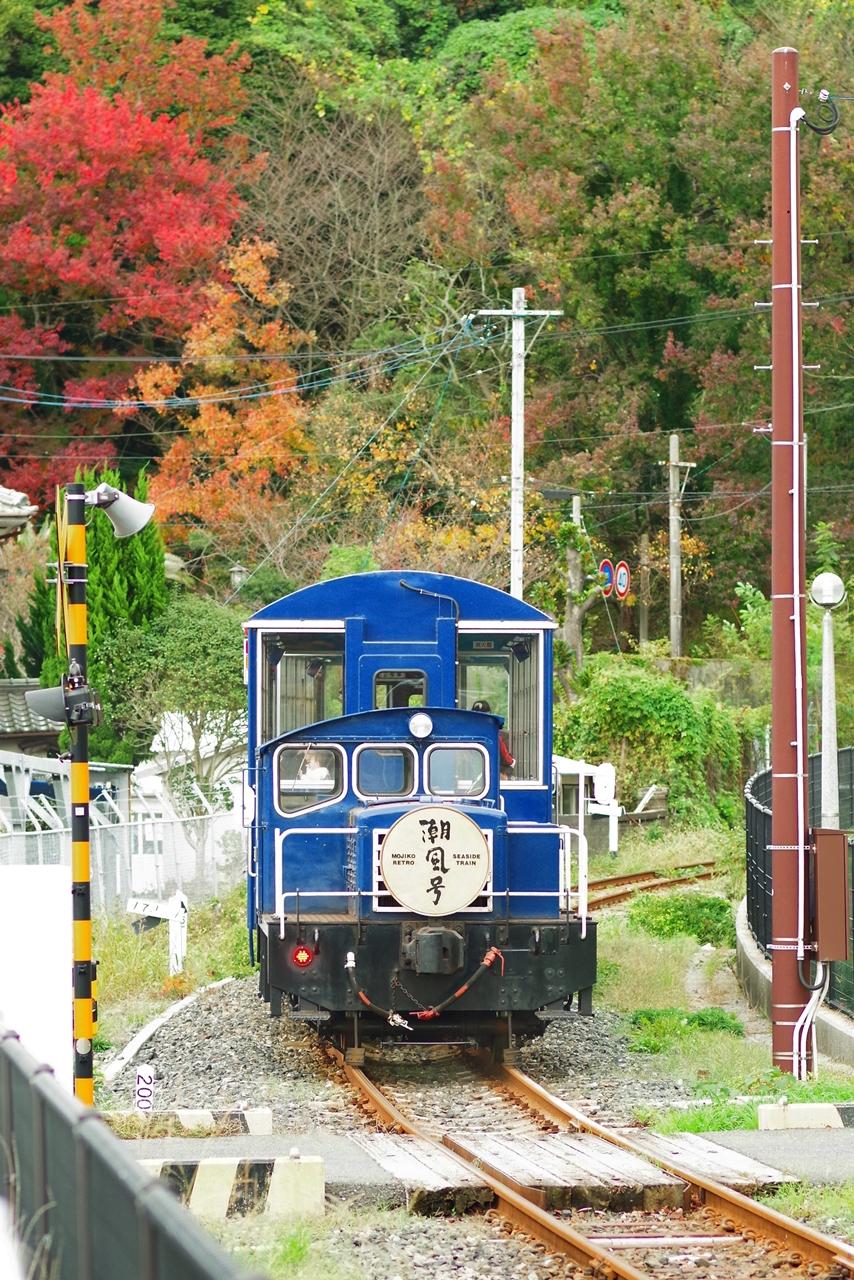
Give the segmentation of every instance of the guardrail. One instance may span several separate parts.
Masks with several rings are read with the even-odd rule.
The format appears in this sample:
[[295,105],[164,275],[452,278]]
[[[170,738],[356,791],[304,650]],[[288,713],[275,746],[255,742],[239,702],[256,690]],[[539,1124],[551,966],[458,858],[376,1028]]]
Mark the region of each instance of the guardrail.
[[15,1033],[0,1030],[0,1196],[8,1202],[18,1238],[26,1251],[26,1275],[61,1280],[213,1280],[250,1280],[247,1273],[205,1232],[164,1185],[142,1169],[96,1113],[82,1106],[57,1083],[49,1067],[38,1064],[20,1043]]
[[[745,803],[747,866],[747,902],[748,920],[753,936],[766,955],[770,955],[771,923],[771,769],[766,769],[755,774],[745,786]],[[852,922],[851,961],[832,963],[827,1002],[849,1014],[854,1015],[854,843],[849,839],[849,881],[852,897],[850,918]],[[846,747],[838,751],[840,825],[845,831],[854,828],[854,747]],[[820,825],[821,799],[821,755],[816,754],[809,757],[809,819],[811,827]]]

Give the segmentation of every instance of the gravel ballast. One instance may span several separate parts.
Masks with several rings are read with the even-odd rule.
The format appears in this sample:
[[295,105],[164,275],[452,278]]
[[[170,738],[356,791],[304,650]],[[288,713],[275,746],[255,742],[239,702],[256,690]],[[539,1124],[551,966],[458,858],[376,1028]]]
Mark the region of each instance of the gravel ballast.
[[[103,1109],[131,1107],[135,1067],[141,1061],[154,1068],[157,1079],[155,1105],[159,1111],[176,1107],[223,1109],[268,1106],[273,1110],[274,1132],[309,1132],[319,1128],[345,1133],[356,1126],[375,1127],[353,1107],[350,1088],[325,1055],[313,1029],[286,1016],[271,1020],[267,1005],[257,996],[257,979],[250,977],[209,989],[160,1028],[111,1084],[99,1087],[98,1102]],[[609,1122],[630,1122],[639,1107],[672,1105],[689,1097],[681,1083],[656,1077],[645,1054],[629,1054],[619,1015],[600,1009],[591,1019],[574,1015],[550,1025],[544,1036],[521,1049],[520,1066],[555,1092]]]

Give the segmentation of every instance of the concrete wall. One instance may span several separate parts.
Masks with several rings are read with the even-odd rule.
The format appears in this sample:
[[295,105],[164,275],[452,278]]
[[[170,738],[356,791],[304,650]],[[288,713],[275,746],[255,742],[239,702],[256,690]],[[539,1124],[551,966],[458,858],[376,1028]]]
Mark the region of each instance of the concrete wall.
[[[736,920],[737,941],[736,962],[739,983],[751,1006],[760,1010],[770,1019],[771,993],[771,965],[755,942],[748,926],[746,899],[743,899],[738,909]],[[835,1010],[823,1006],[816,1018],[816,1040],[819,1053],[854,1067],[854,1020]]]

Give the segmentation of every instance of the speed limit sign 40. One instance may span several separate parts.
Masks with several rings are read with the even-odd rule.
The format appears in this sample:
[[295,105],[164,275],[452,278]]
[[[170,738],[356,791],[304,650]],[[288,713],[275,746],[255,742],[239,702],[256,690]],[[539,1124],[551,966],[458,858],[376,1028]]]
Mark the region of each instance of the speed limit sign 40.
[[629,566],[625,561],[621,561],[615,566],[614,575],[614,591],[617,598],[621,600],[625,599],[629,592],[631,583],[631,578]]

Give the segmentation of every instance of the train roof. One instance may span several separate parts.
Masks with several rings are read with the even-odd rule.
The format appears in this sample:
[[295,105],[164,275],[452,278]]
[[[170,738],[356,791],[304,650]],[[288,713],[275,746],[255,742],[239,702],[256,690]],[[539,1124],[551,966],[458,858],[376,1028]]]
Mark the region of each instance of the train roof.
[[551,630],[556,624],[548,615],[535,607],[498,589],[472,580],[444,574],[398,570],[363,573],[336,578],[300,589],[264,607],[253,615],[247,625],[260,627],[287,621],[339,621],[348,617],[367,616],[387,616],[401,605],[401,587],[438,598],[440,616],[455,616],[451,600],[456,603],[456,616],[460,622],[501,621]]

